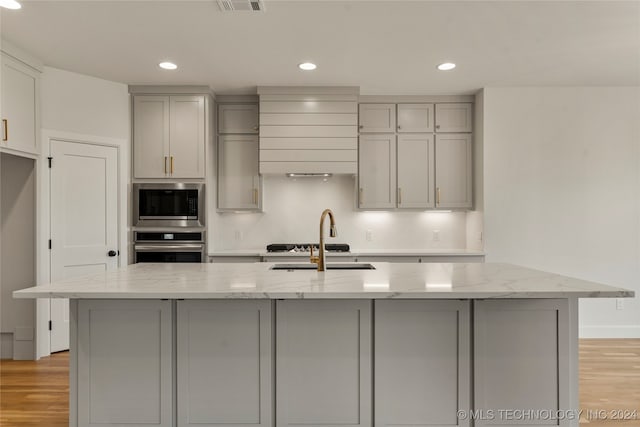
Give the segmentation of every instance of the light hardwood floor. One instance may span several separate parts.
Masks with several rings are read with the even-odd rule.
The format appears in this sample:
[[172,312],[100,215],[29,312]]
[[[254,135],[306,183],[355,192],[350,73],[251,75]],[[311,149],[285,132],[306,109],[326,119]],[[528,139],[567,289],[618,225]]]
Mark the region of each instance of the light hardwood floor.
[[[627,339],[603,340],[590,339],[580,341],[580,408],[584,411],[580,426],[589,427],[640,427],[640,339],[633,340]],[[59,427],[68,426],[68,353],[62,352],[36,362],[4,360],[0,362],[0,427],[24,427],[28,426]],[[615,414],[636,411],[636,417],[626,421],[610,419]],[[605,414],[609,420],[600,420]]]

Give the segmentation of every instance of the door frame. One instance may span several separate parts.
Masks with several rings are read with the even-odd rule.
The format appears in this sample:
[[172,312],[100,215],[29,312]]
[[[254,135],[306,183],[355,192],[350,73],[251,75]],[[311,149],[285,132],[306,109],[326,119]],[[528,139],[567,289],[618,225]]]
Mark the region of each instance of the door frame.
[[[50,283],[51,277],[51,260],[48,244],[51,234],[51,211],[50,176],[48,164],[48,158],[51,152],[51,140],[98,146],[111,147],[116,149],[117,173],[117,227],[118,231],[117,242],[117,249],[121,254],[118,258],[118,267],[126,265],[129,257],[128,232],[128,216],[127,212],[128,206],[129,180],[130,170],[128,160],[129,154],[129,140],[96,136],[48,129],[41,129],[41,147],[36,192],[40,208],[37,213],[37,221],[38,227],[37,236],[38,242],[36,255],[38,268],[37,277],[37,285]],[[36,299],[36,359],[50,355],[50,333],[49,329],[50,311],[50,299]]]

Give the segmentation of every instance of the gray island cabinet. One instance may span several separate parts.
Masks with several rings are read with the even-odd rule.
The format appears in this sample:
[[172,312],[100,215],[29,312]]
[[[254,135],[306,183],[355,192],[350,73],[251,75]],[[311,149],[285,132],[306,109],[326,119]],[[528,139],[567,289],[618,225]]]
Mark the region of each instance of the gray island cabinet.
[[96,276],[76,278],[14,292],[17,298],[71,298],[70,427],[214,426],[339,427],[402,426],[578,426],[577,363],[577,300],[582,297],[631,297],[631,291],[506,264],[374,264],[376,270],[306,271],[271,270],[270,263],[235,264],[139,264]]

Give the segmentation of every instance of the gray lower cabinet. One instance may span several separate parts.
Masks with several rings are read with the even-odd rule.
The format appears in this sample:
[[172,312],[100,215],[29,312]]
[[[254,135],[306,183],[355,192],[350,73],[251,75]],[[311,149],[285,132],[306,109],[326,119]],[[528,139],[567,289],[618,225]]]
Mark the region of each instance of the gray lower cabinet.
[[79,300],[77,310],[77,385],[72,383],[72,393],[77,395],[77,408],[70,407],[70,425],[75,425],[74,420],[77,416],[77,425],[83,427],[138,427],[151,425],[163,427],[173,427],[172,334],[172,320],[171,305],[170,301],[145,300]]
[[469,426],[469,419],[458,419],[457,411],[468,411],[471,407],[471,374],[470,301],[376,300],[374,320],[375,328],[374,348],[375,360],[374,375],[375,393],[374,402],[376,426],[437,426]]
[[503,426],[574,425],[567,419],[557,421],[541,415],[524,419],[516,413],[499,412],[503,410],[518,410],[549,411],[553,414],[571,409],[570,396],[578,390],[573,390],[574,367],[570,363],[570,323],[568,300],[550,299],[546,300],[482,300],[474,302],[474,347],[475,407],[485,415],[476,420],[475,426],[499,425]]
[[359,300],[277,300],[276,321],[276,403],[276,426],[325,426],[342,427],[371,426],[371,401],[372,397],[371,370],[371,301]]
[[213,426],[219,427],[226,426],[272,426],[272,306],[271,301],[235,301],[193,300],[177,302],[177,418],[179,427],[194,426],[202,427]]

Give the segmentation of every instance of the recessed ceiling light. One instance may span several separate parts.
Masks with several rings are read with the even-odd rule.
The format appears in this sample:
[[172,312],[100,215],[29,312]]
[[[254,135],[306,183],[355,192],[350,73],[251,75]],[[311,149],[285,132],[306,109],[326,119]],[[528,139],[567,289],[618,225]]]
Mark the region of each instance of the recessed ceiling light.
[[171,62],[161,62],[159,65],[159,67],[167,70],[174,70],[178,68],[177,65]]
[[437,68],[442,71],[448,71],[454,69],[456,66],[456,64],[447,62],[448,63],[443,63],[438,65]]
[[15,0],[0,0],[0,6],[9,9],[19,9],[21,8],[21,4]]
[[309,71],[314,70],[317,68],[316,64],[308,62],[305,62],[298,65],[299,68],[305,71]]

